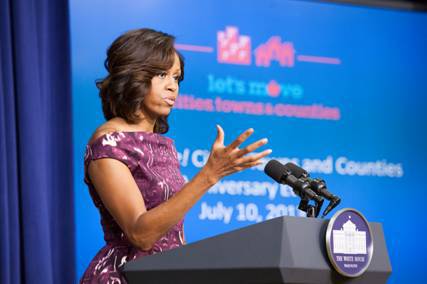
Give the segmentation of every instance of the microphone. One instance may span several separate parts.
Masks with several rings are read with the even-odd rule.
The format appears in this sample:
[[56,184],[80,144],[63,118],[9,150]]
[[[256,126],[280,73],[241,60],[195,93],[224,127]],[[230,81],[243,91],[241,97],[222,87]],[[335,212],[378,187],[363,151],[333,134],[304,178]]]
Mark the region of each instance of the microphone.
[[291,174],[298,178],[306,180],[310,184],[310,188],[317,194],[325,198],[330,201],[330,202],[325,210],[322,215],[322,219],[324,217],[341,202],[341,199],[328,191],[327,189],[326,182],[322,179],[314,178],[316,179],[311,179],[307,171],[300,167],[292,163],[288,163],[284,166],[291,171]]
[[315,178],[315,179],[310,178],[310,176],[307,171],[306,171],[302,168],[292,163],[288,163],[284,166],[287,167],[291,172],[291,174],[298,178],[301,178],[306,180],[310,183],[310,187],[311,187],[313,191],[329,200],[332,200],[337,198],[338,197],[334,195],[328,191],[326,186],[326,182],[322,179]]
[[322,219],[323,218],[338,205],[341,201],[341,200],[338,196],[337,199],[334,199],[330,201],[330,202],[324,211],[322,215]]
[[291,169],[276,160],[271,160],[265,165],[264,172],[278,183],[289,185],[293,189],[296,194],[302,198],[308,197],[310,199],[314,200],[318,203],[323,203],[323,198],[317,194],[310,188],[310,183],[302,179],[300,179],[293,175]]

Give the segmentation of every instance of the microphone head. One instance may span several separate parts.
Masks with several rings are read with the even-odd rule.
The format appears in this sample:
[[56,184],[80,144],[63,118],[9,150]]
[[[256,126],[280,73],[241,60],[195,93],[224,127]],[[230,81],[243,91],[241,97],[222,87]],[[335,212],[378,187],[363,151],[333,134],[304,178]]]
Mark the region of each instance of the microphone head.
[[306,171],[302,168],[294,164],[289,162],[290,163],[285,164],[285,166],[291,173],[293,175],[298,178],[304,177],[308,177],[309,175],[307,171]]
[[274,160],[270,160],[266,165],[264,169],[264,172],[274,180],[279,183],[281,183],[283,175],[287,173],[288,171],[288,169],[282,164],[276,160],[272,159]]

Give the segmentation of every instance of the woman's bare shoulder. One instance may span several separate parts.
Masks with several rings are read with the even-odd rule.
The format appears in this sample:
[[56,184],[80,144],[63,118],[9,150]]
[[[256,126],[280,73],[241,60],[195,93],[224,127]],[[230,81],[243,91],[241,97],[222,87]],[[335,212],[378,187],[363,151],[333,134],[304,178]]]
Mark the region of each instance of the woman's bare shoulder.
[[123,128],[119,123],[113,120],[110,120],[99,126],[93,133],[88,143],[90,144],[91,143],[100,137],[106,134],[114,132],[121,131]]

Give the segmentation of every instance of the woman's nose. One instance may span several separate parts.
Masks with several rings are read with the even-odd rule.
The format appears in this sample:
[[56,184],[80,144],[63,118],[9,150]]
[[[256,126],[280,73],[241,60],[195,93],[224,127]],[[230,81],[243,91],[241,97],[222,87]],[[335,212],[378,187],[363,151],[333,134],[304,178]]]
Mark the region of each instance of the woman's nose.
[[173,91],[173,92],[177,90],[178,88],[178,84],[175,79],[176,78],[171,77],[170,76],[166,86],[169,91]]

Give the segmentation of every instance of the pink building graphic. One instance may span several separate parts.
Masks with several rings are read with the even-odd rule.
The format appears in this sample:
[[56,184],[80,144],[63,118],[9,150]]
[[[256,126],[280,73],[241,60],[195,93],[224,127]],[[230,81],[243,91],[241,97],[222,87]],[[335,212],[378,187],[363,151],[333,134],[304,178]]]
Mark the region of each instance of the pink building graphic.
[[239,31],[237,27],[227,26],[225,31],[218,31],[217,36],[217,56],[218,62],[223,63],[230,64],[251,65],[251,40],[249,36],[245,35],[239,35]]
[[281,66],[286,67],[293,67],[295,62],[295,50],[292,42],[281,42],[281,38],[278,36],[273,36],[264,44],[262,44],[255,49],[256,66],[269,67],[272,61],[278,61]]

